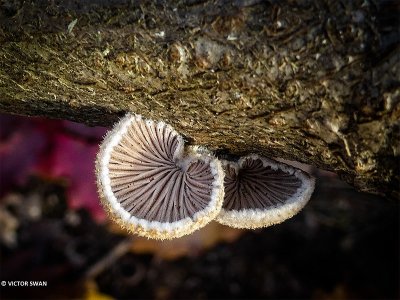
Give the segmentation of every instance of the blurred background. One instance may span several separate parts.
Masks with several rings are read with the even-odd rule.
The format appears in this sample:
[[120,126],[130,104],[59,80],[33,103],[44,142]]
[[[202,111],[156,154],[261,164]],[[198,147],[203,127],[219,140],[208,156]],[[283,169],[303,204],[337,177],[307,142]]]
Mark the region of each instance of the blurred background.
[[14,116],[0,115],[0,280],[47,281],[47,287],[0,287],[0,298],[5,299],[65,298],[94,299],[132,298],[147,299],[180,299],[237,298],[241,299],[266,298],[357,299],[363,298],[399,299],[399,203],[387,199],[358,192],[331,173],[306,166],[308,172],[317,177],[316,189],[309,203],[301,213],[282,224],[260,230],[237,230],[213,222],[190,236],[166,242],[155,241],[128,235],[108,220],[99,204],[95,185],[94,162],[98,146],[107,129],[99,127],[89,127],[73,122]]

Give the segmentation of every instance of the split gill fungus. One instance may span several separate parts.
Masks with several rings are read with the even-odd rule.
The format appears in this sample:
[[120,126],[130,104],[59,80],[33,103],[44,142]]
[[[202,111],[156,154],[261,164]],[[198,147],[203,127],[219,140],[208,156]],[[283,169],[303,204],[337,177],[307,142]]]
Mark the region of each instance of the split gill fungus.
[[220,213],[216,219],[220,223],[237,228],[247,228],[251,229],[265,227],[282,222],[298,213],[303,208],[310,198],[315,186],[315,179],[302,170],[293,167],[255,154],[240,158],[237,162],[222,160],[223,167],[225,171],[225,181],[224,179],[225,190],[224,203]]
[[177,238],[190,233],[204,226],[218,215],[222,206],[224,191],[223,185],[224,173],[220,162],[206,151],[196,147],[184,147],[183,138],[170,126],[162,122],[157,122],[143,119],[140,115],[127,114],[106,136],[101,146],[96,162],[97,181],[101,202],[113,220],[123,227],[136,234],[150,238],[163,239]]

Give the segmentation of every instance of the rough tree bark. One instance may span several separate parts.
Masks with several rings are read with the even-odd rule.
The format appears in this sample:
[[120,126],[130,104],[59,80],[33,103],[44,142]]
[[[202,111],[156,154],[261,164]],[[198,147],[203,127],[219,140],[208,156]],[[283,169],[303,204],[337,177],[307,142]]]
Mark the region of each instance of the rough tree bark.
[[185,135],[190,142],[206,146],[221,153],[243,154],[253,152],[300,161],[333,171],[360,190],[398,198],[399,194],[400,114],[398,4],[394,1],[311,1],[303,0],[259,1],[255,0],[231,1],[126,1],[104,0],[82,1],[0,1],[0,112],[68,119],[94,125],[110,125],[128,110],[154,119],[166,121]]

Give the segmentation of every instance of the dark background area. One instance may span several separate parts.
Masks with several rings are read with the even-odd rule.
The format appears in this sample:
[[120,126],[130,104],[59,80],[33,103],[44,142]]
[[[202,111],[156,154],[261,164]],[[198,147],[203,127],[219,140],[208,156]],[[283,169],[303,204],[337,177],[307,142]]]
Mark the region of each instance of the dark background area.
[[397,202],[356,191],[331,173],[306,166],[307,170],[317,177],[316,189],[308,205],[295,217],[279,225],[259,230],[234,230],[214,222],[190,236],[167,242],[153,241],[128,235],[108,221],[98,202],[94,178],[94,158],[105,128],[91,128],[72,122],[0,115],[0,280],[47,281],[47,287],[0,287],[1,299],[66,298],[149,298],[153,299],[266,298],[358,299],[363,298],[395,299],[399,297],[399,206]]

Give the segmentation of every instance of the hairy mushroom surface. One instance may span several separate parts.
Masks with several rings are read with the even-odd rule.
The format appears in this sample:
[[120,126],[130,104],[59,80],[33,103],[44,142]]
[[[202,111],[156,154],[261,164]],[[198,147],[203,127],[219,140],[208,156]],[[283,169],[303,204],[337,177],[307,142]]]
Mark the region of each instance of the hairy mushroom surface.
[[224,179],[225,193],[223,207],[220,213],[216,218],[218,222],[236,228],[256,228],[265,227],[282,222],[298,213],[309,200],[314,189],[315,183],[314,178],[301,170],[285,164],[253,154],[240,158],[238,162],[226,161],[222,161],[225,172],[225,181]]
[[128,114],[106,136],[100,148],[96,163],[97,184],[102,204],[116,222],[130,231],[149,238],[166,239],[176,238],[190,233],[202,227],[217,216],[222,206],[224,192],[223,185],[224,172],[219,161],[206,152],[196,147],[185,149],[183,138],[170,126],[162,122],[156,122],[144,119],[140,116]]

